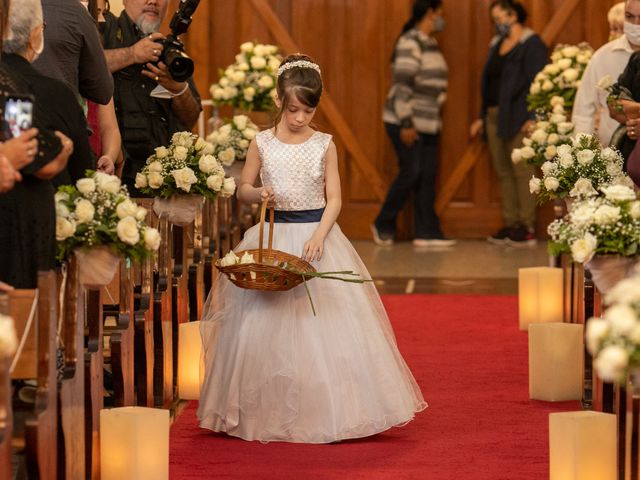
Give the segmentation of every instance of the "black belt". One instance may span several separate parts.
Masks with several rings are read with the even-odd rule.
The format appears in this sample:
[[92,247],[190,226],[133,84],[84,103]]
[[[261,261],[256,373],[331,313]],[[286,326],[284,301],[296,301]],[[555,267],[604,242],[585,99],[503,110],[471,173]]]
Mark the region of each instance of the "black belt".
[[277,209],[274,213],[274,222],[279,223],[306,223],[319,222],[321,219],[325,209],[323,206],[323,208],[311,210],[289,211],[279,211]]

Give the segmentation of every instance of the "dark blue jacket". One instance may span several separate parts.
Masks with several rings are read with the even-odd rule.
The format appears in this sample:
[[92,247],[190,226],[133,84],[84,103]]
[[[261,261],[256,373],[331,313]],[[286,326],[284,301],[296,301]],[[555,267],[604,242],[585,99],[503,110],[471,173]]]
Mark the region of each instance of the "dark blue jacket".
[[[527,120],[534,118],[534,112],[528,112],[526,98],[535,75],[544,68],[548,61],[548,55],[547,48],[539,36],[526,27],[518,44],[506,56],[503,66],[498,103],[499,114],[497,134],[503,138],[511,138],[516,135]],[[487,67],[493,55],[497,55],[500,43],[498,37],[494,37],[491,43],[488,57],[483,70],[481,87],[482,101],[481,118],[485,118],[487,109],[486,101],[487,95]]]

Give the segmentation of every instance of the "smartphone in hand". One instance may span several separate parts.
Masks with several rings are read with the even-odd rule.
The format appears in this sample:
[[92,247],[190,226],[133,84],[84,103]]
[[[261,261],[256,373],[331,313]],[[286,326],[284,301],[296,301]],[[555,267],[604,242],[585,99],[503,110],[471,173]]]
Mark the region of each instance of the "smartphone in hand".
[[3,139],[7,140],[11,138],[18,137],[22,132],[31,128],[33,124],[34,98],[32,95],[21,95],[16,94],[1,97],[1,103],[3,115],[2,120],[2,131]]

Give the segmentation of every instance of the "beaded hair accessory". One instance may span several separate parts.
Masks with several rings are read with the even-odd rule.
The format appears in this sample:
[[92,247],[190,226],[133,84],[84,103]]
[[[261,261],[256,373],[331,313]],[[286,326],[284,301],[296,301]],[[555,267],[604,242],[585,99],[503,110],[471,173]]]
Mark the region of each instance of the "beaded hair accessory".
[[305,60],[298,60],[281,65],[278,69],[277,74],[278,77],[284,72],[290,69],[295,68],[309,68],[315,70],[321,76],[321,71],[319,66],[312,62]]

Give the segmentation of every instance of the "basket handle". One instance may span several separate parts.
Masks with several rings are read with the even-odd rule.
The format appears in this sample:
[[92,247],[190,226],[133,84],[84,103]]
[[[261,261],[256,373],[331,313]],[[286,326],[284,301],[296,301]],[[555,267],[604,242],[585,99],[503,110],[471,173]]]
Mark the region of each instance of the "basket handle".
[[[264,226],[266,216],[267,200],[263,200],[261,205],[260,222],[259,238],[258,259],[258,263],[262,264],[263,250]],[[274,207],[269,208],[270,213],[269,218],[269,225],[268,252],[270,253],[272,249],[273,234],[274,216]]]

